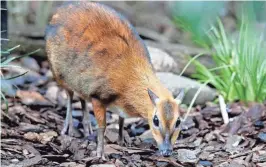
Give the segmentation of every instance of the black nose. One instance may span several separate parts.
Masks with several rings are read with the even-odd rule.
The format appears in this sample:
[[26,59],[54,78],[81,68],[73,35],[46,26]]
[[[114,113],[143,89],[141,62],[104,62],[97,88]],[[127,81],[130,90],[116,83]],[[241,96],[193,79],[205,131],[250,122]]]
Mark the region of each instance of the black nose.
[[161,150],[160,152],[162,156],[167,157],[171,156],[172,154],[172,150],[170,149],[164,149],[166,150]]

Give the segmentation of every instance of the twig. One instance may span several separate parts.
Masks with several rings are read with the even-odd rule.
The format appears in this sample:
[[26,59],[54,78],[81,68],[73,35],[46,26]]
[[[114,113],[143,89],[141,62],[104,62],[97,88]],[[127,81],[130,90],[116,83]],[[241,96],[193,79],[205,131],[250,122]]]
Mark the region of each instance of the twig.
[[247,154],[252,153],[258,150],[248,150],[250,151],[243,152],[233,155],[230,156],[230,158],[235,158],[246,155]]
[[208,80],[200,87],[199,88],[195,94],[191,102],[186,114],[183,120],[182,119],[183,123],[187,118],[192,108],[192,107],[194,104],[196,100],[196,99],[201,91],[210,81],[211,80]]
[[186,65],[183,69],[181,73],[180,72],[179,76],[182,76],[184,72],[185,72],[188,67],[192,62],[193,61],[197,58],[203,55],[203,53],[201,53],[197,55],[192,58]]
[[228,124],[229,123],[229,119],[228,114],[226,110],[226,105],[224,99],[220,94],[219,97],[219,101],[221,113],[224,121],[224,124]]

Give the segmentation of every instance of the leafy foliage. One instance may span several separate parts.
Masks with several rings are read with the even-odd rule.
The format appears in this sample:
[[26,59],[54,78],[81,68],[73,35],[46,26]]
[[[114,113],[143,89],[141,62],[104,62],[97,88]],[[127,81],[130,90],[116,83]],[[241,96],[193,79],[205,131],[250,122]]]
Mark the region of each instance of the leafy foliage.
[[212,69],[209,69],[196,60],[193,61],[196,67],[196,74],[191,76],[203,82],[210,80],[210,84],[211,84],[224,96],[226,100],[230,101],[239,100],[247,102],[250,101],[254,101],[261,102],[266,99],[266,54],[265,50],[266,46],[265,42],[263,40],[262,35],[257,35],[251,28],[248,23],[242,22],[238,38],[235,40],[229,39],[225,31],[222,23],[218,20],[218,28],[213,27],[208,34],[208,36],[213,45],[212,57],[217,67]]
[[[236,13],[239,30],[238,37],[234,39],[229,38],[221,21],[219,19],[216,27],[210,25],[216,25],[212,18],[219,17],[226,3],[212,2],[198,1],[197,5],[191,2],[174,2],[172,14],[175,22],[177,26],[190,33],[193,41],[200,46],[208,49],[211,53],[212,58],[216,65],[216,68],[209,69],[198,61],[196,60],[201,54],[191,58],[189,62],[185,67],[181,75],[192,62],[196,67],[196,73],[191,76],[202,82],[210,81],[210,84],[215,87],[226,100],[229,101],[241,100],[246,102],[251,101],[261,102],[266,100],[266,45],[263,39],[263,34],[257,34],[257,30],[253,29],[252,25],[257,21],[266,20],[265,10],[266,6],[266,2],[236,2]],[[203,13],[203,8],[210,9]]]
[[[13,61],[23,57],[31,55],[39,51],[39,49],[29,53],[22,56],[12,57],[9,56],[12,51],[21,46],[19,45],[18,45],[14,47],[4,51],[0,50],[0,66],[1,72],[3,69],[7,70],[11,68],[21,68],[20,66],[9,64]],[[1,77],[0,79],[2,83],[2,80],[9,80],[17,78],[22,76],[26,74],[28,72],[25,72],[21,74],[16,75],[8,78],[5,78],[2,73],[0,73]],[[8,111],[8,101],[7,101],[5,96],[2,91],[0,91],[1,99],[3,99],[6,105],[6,111]]]

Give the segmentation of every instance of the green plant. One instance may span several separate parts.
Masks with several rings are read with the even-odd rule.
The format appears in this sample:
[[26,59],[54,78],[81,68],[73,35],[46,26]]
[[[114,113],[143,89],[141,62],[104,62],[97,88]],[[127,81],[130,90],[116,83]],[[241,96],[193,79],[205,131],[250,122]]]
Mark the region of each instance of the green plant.
[[266,54],[265,50],[266,46],[261,34],[257,35],[254,31],[249,24],[243,21],[241,25],[237,40],[229,39],[220,20],[218,20],[218,28],[214,27],[207,33],[210,40],[212,44],[213,50],[211,50],[212,54],[212,58],[216,64],[216,68],[209,69],[203,65],[198,61],[194,59],[191,59],[190,63],[192,62],[196,67],[196,73],[192,76],[200,81],[205,82],[210,79],[210,84],[214,86],[225,99],[225,100],[230,101],[240,100],[241,101],[247,102],[251,101],[262,102],[266,99]]
[[[3,80],[11,80],[17,78],[26,74],[27,72],[22,73],[17,75],[6,78],[4,76],[2,72],[3,70],[7,70],[11,68],[21,68],[21,67],[16,65],[10,64],[13,61],[23,57],[31,55],[39,51],[39,49],[22,56],[11,57],[9,56],[12,51],[21,46],[19,45],[18,45],[14,47],[4,51],[0,50],[0,67],[1,71],[0,76],[1,77],[0,79],[1,83]],[[8,102],[2,90],[0,90],[1,99],[4,100],[4,101],[6,105],[6,111],[8,111]]]
[[266,21],[266,2],[260,1],[235,2],[232,4],[234,2],[211,1],[176,1],[172,2],[169,2],[169,8],[170,14],[173,19],[173,23],[179,28],[189,34],[193,42],[197,45],[201,47],[207,47],[211,46],[211,42],[205,32],[206,32],[215,21],[216,17],[220,16],[222,17],[226,15],[230,16],[230,12],[226,9],[230,8],[229,5],[234,5],[234,9],[231,14],[235,16],[238,28],[241,24],[241,20],[245,15],[246,20],[253,23],[257,21],[262,22],[262,23]]
[[209,29],[211,24],[215,21],[215,19],[223,9],[226,3],[227,2],[209,1],[197,1],[193,2],[185,1],[173,1],[175,2],[171,2],[169,6],[171,15],[173,19],[173,23],[182,30],[189,33],[190,36],[193,42],[197,45],[203,47],[207,47],[211,45],[211,43],[205,32],[208,28]]

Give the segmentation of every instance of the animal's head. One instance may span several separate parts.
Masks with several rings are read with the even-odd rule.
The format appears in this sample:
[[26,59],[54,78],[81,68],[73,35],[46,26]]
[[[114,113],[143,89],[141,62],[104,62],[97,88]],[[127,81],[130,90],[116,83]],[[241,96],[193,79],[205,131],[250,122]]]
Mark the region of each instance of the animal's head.
[[154,93],[150,90],[148,90],[148,93],[155,108],[151,115],[150,113],[148,118],[150,127],[151,130],[155,140],[156,140],[161,155],[165,156],[169,156],[172,154],[173,146],[179,134],[180,130],[180,126],[181,120],[180,116],[179,105],[181,102],[184,96],[184,90],[181,90],[176,98],[168,99],[165,100],[161,99]]

